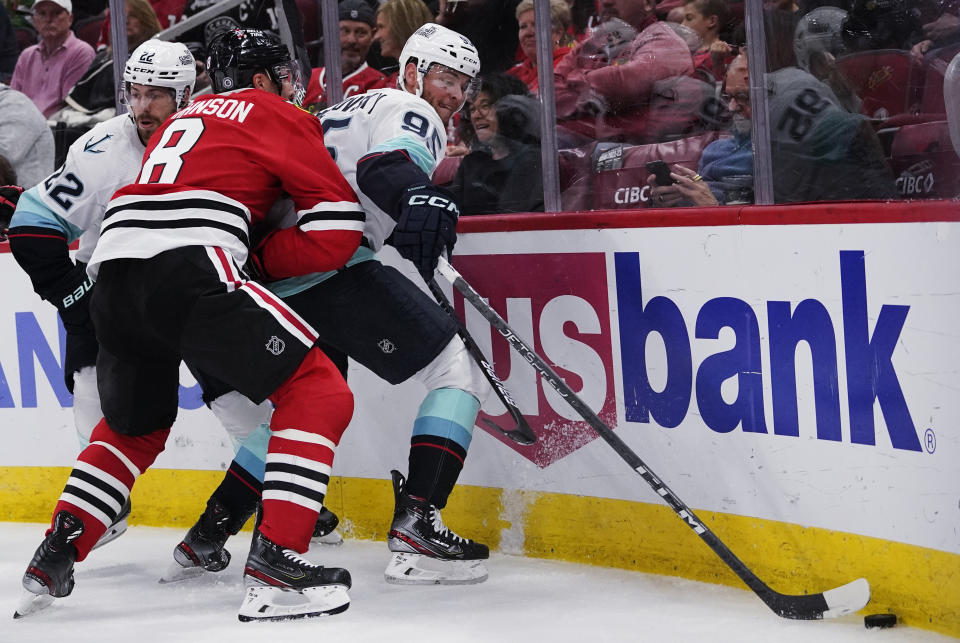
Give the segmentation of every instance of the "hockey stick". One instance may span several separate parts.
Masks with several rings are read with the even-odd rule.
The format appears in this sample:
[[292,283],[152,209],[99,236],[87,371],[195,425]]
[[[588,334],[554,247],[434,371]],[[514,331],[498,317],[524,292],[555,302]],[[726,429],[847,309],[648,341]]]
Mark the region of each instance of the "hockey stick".
[[752,572],[670,489],[566,384],[546,362],[529,347],[479,295],[448,262],[441,258],[437,269],[489,322],[509,343],[587,422],[647,483],[747,586],[776,614],[785,618],[809,620],[838,616],[860,610],[869,602],[870,590],[868,580],[861,578],[839,587],[821,593],[806,595],[789,595],[776,592]]
[[457,325],[459,334],[472,358],[475,360],[515,423],[515,429],[506,430],[487,418],[483,418],[482,422],[488,427],[506,436],[518,444],[527,445],[535,444],[536,436],[526,421],[509,392],[496,374],[493,367],[486,359],[481,350],[457,315],[453,307],[437,283],[435,279],[431,279],[427,284],[440,306],[453,320]]

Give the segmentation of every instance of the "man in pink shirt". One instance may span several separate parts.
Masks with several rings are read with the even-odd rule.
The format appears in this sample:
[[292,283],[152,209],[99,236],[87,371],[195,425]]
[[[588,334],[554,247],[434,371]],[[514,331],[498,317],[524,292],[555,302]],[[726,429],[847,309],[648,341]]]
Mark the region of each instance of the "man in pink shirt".
[[10,85],[30,98],[46,118],[63,107],[63,100],[73,86],[89,67],[96,53],[91,46],[75,37],[70,28],[73,20],[71,0],[40,0],[33,5],[34,25],[41,37],[41,42],[24,50],[18,59]]

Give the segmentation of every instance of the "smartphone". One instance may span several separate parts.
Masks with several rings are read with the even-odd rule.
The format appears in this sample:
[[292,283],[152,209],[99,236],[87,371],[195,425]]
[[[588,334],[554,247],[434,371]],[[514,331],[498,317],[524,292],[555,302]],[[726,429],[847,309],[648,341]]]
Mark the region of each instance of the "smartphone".
[[676,182],[670,177],[670,169],[667,163],[662,160],[647,161],[645,165],[648,171],[655,175],[656,179],[656,184],[659,186],[667,186]]

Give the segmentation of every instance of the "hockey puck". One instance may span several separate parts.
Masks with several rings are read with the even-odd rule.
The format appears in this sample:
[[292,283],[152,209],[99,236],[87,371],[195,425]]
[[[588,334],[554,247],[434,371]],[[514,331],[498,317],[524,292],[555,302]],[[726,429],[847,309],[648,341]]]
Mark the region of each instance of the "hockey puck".
[[867,629],[878,628],[893,628],[897,623],[897,615],[890,613],[884,613],[880,614],[872,614],[864,617],[864,624]]

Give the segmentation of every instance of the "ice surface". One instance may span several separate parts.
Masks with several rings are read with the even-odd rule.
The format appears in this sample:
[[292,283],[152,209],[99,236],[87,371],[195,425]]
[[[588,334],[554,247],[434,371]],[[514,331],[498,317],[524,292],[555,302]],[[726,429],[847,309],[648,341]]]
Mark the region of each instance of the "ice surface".
[[489,562],[490,580],[477,586],[419,587],[388,585],[382,578],[388,556],[385,544],[350,540],[340,547],[315,546],[307,557],[320,563],[347,567],[353,575],[350,610],[338,616],[281,623],[239,623],[236,614],[243,595],[241,575],[249,534],[244,533],[229,542],[234,558],[228,570],[185,582],[160,585],[157,581],[172,559],[171,552],[185,530],[133,527],[121,538],[98,550],[77,567],[75,592],[39,614],[15,621],[11,618],[20,592],[20,578],[43,533],[44,525],[0,523],[0,603],[8,613],[0,615],[0,643],[43,641],[147,643],[157,642],[248,643],[279,641],[286,643],[359,643],[367,641],[409,643],[513,642],[538,643],[617,641],[665,643],[686,641],[789,643],[829,642],[916,643],[953,640],[903,625],[891,630],[865,630],[861,614],[826,621],[798,622],[778,618],[749,591],[627,571],[494,554]]

